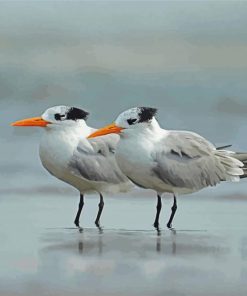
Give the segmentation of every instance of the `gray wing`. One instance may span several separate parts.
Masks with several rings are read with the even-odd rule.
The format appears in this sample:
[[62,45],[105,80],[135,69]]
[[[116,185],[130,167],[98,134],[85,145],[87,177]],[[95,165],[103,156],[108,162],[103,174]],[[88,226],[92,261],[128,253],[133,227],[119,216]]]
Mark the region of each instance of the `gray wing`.
[[164,182],[169,185],[174,187],[185,188],[193,190],[198,190],[208,186],[214,186],[224,180],[232,180],[243,173],[239,167],[243,164],[229,156],[230,152],[223,150],[217,150],[209,141],[194,133],[179,131],[171,131],[169,135],[162,140],[161,140],[157,146],[154,157],[155,165],[153,169],[154,173]]
[[69,165],[72,173],[77,176],[91,181],[104,182],[115,184],[127,182],[127,178],[123,174],[119,168],[116,162],[115,157],[115,151],[117,144],[119,140],[119,136],[111,134],[105,136],[89,139],[82,139],[74,152],[73,156]]

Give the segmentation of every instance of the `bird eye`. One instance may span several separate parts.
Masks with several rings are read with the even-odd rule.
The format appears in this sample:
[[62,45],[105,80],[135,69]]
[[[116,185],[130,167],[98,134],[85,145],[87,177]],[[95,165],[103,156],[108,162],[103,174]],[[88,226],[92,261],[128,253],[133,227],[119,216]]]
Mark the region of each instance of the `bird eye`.
[[129,125],[133,125],[137,120],[138,119],[128,119],[127,121]]
[[54,116],[55,120],[61,121],[63,117],[64,119],[65,115],[62,115],[58,113],[57,112]]

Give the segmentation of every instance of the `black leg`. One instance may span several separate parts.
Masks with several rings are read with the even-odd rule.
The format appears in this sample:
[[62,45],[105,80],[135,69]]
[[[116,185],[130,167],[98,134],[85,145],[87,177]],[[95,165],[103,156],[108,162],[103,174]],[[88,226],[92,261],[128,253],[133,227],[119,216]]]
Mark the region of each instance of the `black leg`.
[[81,193],[80,195],[80,199],[78,209],[75,220],[74,219],[74,224],[78,227],[80,227],[79,222],[80,217],[82,209],[84,205],[84,197]]
[[173,205],[171,209],[172,210],[169,221],[168,220],[167,226],[168,228],[172,228],[172,222],[175,215],[177,208],[177,204],[176,197],[174,194],[174,201]]
[[155,221],[153,225],[154,227],[158,229],[159,227],[159,219],[160,213],[162,206],[161,196],[159,195],[157,195],[157,203],[156,210],[157,208],[156,214]]
[[100,192],[100,201],[98,205],[99,209],[98,208],[98,213],[96,218],[95,223],[97,227],[100,227],[99,220],[100,222],[100,217],[103,210],[104,204],[104,202],[102,194]]

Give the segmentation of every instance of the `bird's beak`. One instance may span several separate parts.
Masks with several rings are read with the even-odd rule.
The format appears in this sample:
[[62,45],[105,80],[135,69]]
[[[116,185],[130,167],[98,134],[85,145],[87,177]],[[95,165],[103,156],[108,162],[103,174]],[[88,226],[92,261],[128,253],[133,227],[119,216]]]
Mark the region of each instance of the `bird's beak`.
[[46,121],[40,117],[32,117],[34,118],[29,118],[21,120],[11,123],[11,126],[34,126],[45,127],[51,122]]
[[115,133],[119,134],[124,128],[122,128],[118,126],[114,123],[111,124],[99,129],[95,132],[88,136],[88,138],[92,138],[105,135],[113,133]]

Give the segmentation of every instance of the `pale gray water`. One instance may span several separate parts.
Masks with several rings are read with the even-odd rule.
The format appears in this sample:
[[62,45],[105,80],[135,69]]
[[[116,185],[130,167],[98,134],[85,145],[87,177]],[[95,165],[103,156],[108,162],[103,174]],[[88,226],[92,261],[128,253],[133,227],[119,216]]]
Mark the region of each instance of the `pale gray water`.
[[[247,179],[237,184],[224,183],[216,188],[207,189],[193,195],[179,198],[178,203],[179,207],[175,219],[176,233],[163,229],[159,237],[152,227],[156,201],[153,192],[142,191],[114,197],[106,197],[106,205],[102,217],[103,233],[99,233],[93,223],[96,213],[98,201],[95,196],[88,197],[82,214],[83,234],[73,228],[73,220],[77,207],[79,193],[52,177],[42,168],[38,158],[38,144],[43,131],[37,128],[15,129],[9,126],[10,122],[26,117],[39,116],[47,107],[64,104],[84,108],[92,113],[87,124],[97,127],[110,123],[124,109],[134,106],[154,106],[159,109],[158,120],[163,127],[174,129],[188,129],[199,133],[218,145],[233,144],[233,149],[247,151],[247,99],[247,58],[247,1],[193,1],[127,2],[33,1],[0,1],[0,204],[0,296],[21,295],[108,295],[169,295],[173,296],[190,295],[246,295],[247,191]],[[172,201],[168,198],[164,203],[161,220],[163,227],[167,221]]]
[[[178,212],[175,221],[176,231],[162,230],[159,236],[151,226],[155,210],[155,199],[138,197],[113,199],[106,199],[106,207],[102,217],[103,231],[101,232],[93,226],[93,217],[88,213],[97,211],[97,200],[93,197],[87,199],[83,213],[82,223],[85,227],[82,233],[73,227],[72,220],[76,207],[76,200],[62,196],[12,197],[9,199],[1,199],[0,208],[1,237],[0,254],[0,295],[141,295],[211,295],[246,295],[247,257],[247,247],[246,222],[247,202],[240,197],[235,199],[216,198],[194,198],[180,199]],[[164,226],[170,207],[171,200],[166,200],[164,204],[161,221]],[[10,216],[6,220],[6,212]]]

